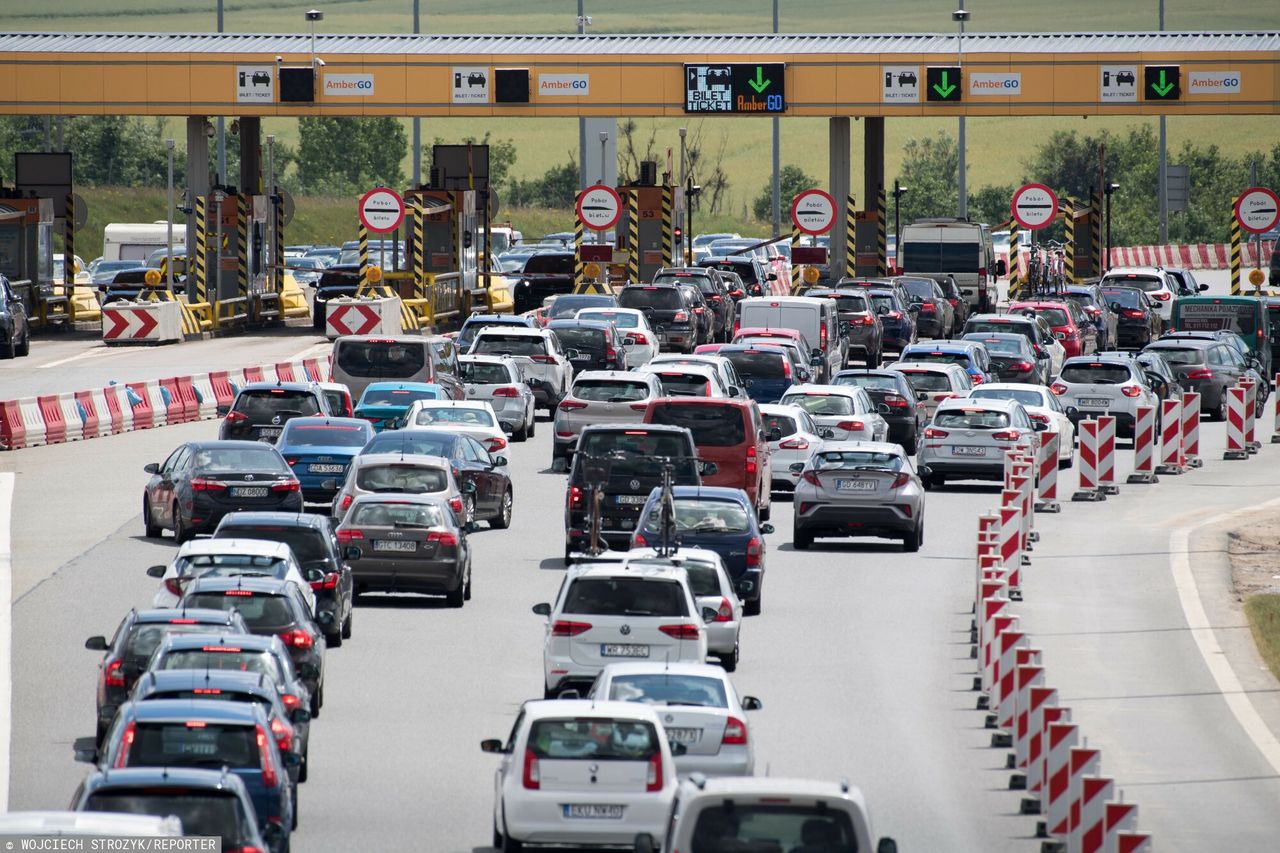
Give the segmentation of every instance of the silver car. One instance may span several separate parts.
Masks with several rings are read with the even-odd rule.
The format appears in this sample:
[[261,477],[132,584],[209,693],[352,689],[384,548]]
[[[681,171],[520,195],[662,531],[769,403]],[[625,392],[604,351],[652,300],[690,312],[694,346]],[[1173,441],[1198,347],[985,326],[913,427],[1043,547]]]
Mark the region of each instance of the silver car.
[[794,496],[793,546],[799,550],[809,549],[815,537],[871,536],[902,540],[904,552],[917,552],[924,541],[925,488],[902,447],[890,442],[832,442],[828,441],[807,463],[797,463],[802,475]]
[[474,520],[474,501],[464,501],[462,490],[452,471],[450,462],[443,457],[418,454],[393,453],[358,454],[351,462],[345,479],[333,500],[331,515],[336,523],[341,523],[356,498],[367,494],[407,494],[436,496],[446,500],[461,526]]
[[708,776],[751,776],[754,772],[754,752],[745,713],[763,707],[759,700],[749,696],[739,698],[731,681],[723,670],[713,665],[693,663],[632,662],[610,664],[602,670],[589,694],[591,699],[638,702],[651,706],[657,713],[670,743],[683,745],[684,751],[673,760],[680,777],[699,772]]
[[923,404],[930,419],[944,400],[966,396],[973,385],[971,378],[966,370],[957,364],[903,361],[890,363],[885,367],[905,374]]
[[1025,408],[1017,400],[964,398],[943,401],[924,433],[917,456],[926,489],[939,487],[949,480],[1003,480],[1005,455],[1009,451],[1021,448],[1038,452],[1039,442],[1038,432],[1047,428],[1047,424],[1033,422]]
[[885,441],[888,434],[888,424],[865,390],[858,386],[802,384],[791,386],[779,401],[784,405],[796,405],[808,412],[817,426],[830,432],[829,439],[840,441]]
[[790,468],[797,463],[805,463],[822,444],[821,430],[807,411],[797,405],[761,404],[760,409],[765,431],[771,450],[772,476],[772,490],[777,491],[793,491],[800,478],[800,474]]
[[729,672],[735,671],[740,652],[740,634],[744,613],[744,607],[722,558],[714,551],[704,548],[683,548],[663,558],[655,548],[633,548],[625,553],[630,561],[654,560],[664,564],[672,564],[685,567],[691,591],[699,608],[710,608],[716,611],[714,619],[706,624],[708,652],[719,659],[722,667]]
[[570,389],[555,410],[553,429],[553,448],[552,465],[556,467],[562,459],[567,461],[571,457],[583,427],[593,424],[641,423],[649,401],[664,396],[660,378],[655,373],[615,371],[601,371],[585,371],[577,375]]
[[464,355],[459,357],[460,378],[463,383],[466,399],[489,402],[502,428],[517,442],[524,441],[535,434],[535,399],[520,367],[514,360],[500,356]]

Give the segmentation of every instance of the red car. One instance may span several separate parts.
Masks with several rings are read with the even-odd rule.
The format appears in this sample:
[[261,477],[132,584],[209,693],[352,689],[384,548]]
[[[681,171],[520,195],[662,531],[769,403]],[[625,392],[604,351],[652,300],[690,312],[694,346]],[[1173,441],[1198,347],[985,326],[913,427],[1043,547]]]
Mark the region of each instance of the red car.
[[1097,351],[1097,330],[1077,302],[1070,300],[1061,301],[1024,301],[1012,303],[1007,310],[1009,314],[1032,313],[1045,319],[1052,329],[1055,338],[1063,344],[1065,358],[1082,355],[1088,355]]

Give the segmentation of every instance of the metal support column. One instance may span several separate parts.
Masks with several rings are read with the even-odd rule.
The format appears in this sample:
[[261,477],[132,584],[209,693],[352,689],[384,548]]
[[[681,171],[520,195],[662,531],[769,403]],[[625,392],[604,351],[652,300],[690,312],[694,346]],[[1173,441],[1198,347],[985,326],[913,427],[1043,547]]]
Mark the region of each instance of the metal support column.
[[639,234],[639,191],[633,186],[627,192],[628,252],[628,284],[638,283],[640,279],[641,253]]
[[1075,265],[1077,245],[1075,230],[1075,200],[1068,196],[1064,196],[1062,200],[1063,204],[1064,232],[1064,248],[1063,271],[1064,277],[1068,283],[1076,282],[1075,273]]
[[574,293],[583,292],[584,280],[584,265],[582,257],[582,248],[584,241],[584,225],[581,218],[575,216],[575,229],[574,234],[575,256]]
[[1008,284],[1007,295],[1008,301],[1014,301],[1020,292],[1020,260],[1019,225],[1016,220],[1011,220],[1009,227],[1010,231],[1009,244],[1009,254],[1007,264]]
[[202,194],[195,197],[193,201],[194,215],[194,227],[188,230],[189,249],[187,254],[189,261],[194,258],[194,292],[188,288],[188,301],[194,303],[206,304],[210,302],[208,287],[208,234],[206,210],[208,197]]
[[1241,296],[1242,253],[1243,239],[1239,220],[1235,212],[1240,197],[1233,197],[1231,208],[1230,243],[1230,292],[1232,296]]
[[368,276],[369,266],[369,239],[367,226],[361,221],[358,228],[359,274],[358,293],[363,295],[368,289],[370,285]]
[[[829,191],[835,199],[851,199],[850,168],[850,137],[851,119],[847,117],[834,117],[829,119]],[[847,245],[852,227],[852,216],[841,217],[837,215],[830,233],[830,251],[829,264],[833,275],[839,275],[842,270],[851,275],[854,258],[850,257]]]
[[255,116],[238,118],[239,129],[240,187],[242,193],[250,196],[263,194],[264,190],[262,167],[261,118]]
[[[801,265],[792,262],[791,269],[790,294],[797,295],[800,293],[802,284],[801,274],[802,270]],[[796,249],[800,247],[801,237],[801,231],[793,223],[792,227],[790,243],[793,257]]]
[[246,301],[242,305],[243,310],[249,310],[248,300],[249,294],[248,233],[250,225],[250,214],[251,196],[246,193],[242,192],[236,195],[237,207],[236,223],[237,227],[237,297]]
[[888,275],[887,249],[887,214],[886,193],[882,184],[877,190],[877,220],[876,224],[877,232],[877,275],[882,277]]
[[[197,231],[194,204],[195,198],[203,198],[208,194],[210,186],[208,163],[208,138],[206,134],[206,118],[202,116],[190,116],[186,122],[186,205],[191,211],[186,218],[186,253],[189,259],[197,253],[196,233]],[[208,301],[207,298],[196,299],[192,298],[189,289],[188,294],[192,301]]]
[[886,258],[887,247],[882,244],[885,235],[883,221],[885,217],[883,199],[884,173],[884,119],[880,117],[868,117],[863,120],[864,142],[863,183],[862,196],[865,213],[859,218],[857,226],[856,249],[853,266],[857,275],[864,276],[884,275],[887,271]]
[[413,256],[413,295],[415,299],[427,299],[425,264],[425,230],[426,216],[422,195],[414,195],[412,210],[412,220],[413,242],[415,249]]

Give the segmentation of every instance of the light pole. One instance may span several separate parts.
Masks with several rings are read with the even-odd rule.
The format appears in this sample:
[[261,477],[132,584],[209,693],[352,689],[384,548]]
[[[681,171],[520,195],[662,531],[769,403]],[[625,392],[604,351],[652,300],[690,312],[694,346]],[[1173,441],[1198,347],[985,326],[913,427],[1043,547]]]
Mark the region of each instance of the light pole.
[[[216,120],[216,158],[219,181],[225,183],[227,173],[225,135],[225,120],[223,116],[218,116]],[[217,32],[220,34],[224,32],[224,0],[217,0],[216,22]]]
[[[683,201],[685,215],[684,246],[685,261],[687,266],[692,266],[691,247],[692,234],[689,228],[689,221],[690,199],[686,188]],[[678,131],[680,142],[680,183],[682,187],[686,187],[686,145],[687,127],[681,127]]]
[[[419,116],[415,115],[412,121],[412,141],[413,149],[412,186],[416,190],[420,184],[421,172],[421,121]],[[413,34],[420,35],[420,0],[413,0]]]
[[[588,184],[589,180],[586,161],[587,151],[587,140],[586,117],[580,117],[578,124],[580,165],[580,188],[585,188]],[[592,21],[585,15],[584,6],[584,0],[577,0],[577,33],[581,36],[586,34],[586,27]],[[605,172],[602,159],[602,173]],[[602,177],[601,183],[605,183]]]
[[[958,120],[958,218],[967,219],[966,152],[966,118],[962,113]],[[957,65],[962,67],[962,40],[966,21],[970,18],[970,13],[964,9],[964,1],[960,0],[960,7],[952,13],[953,20],[958,23],[957,44]],[[962,70],[960,83],[963,84],[963,72]]]
[[270,217],[267,224],[267,234],[266,263],[260,266],[268,271],[265,279],[269,282],[268,291],[276,291],[275,282],[283,282],[284,272],[273,268],[277,257],[277,244],[280,238],[276,225],[278,220],[277,207],[280,203],[275,183],[274,164],[274,153],[275,135],[269,133],[266,137],[267,159],[267,180],[266,185],[269,204]]
[[[781,207],[780,184],[780,118],[775,115],[772,119],[772,174],[771,189],[772,235],[775,239],[781,236]],[[779,30],[779,7],[778,0],[773,0],[772,7],[772,15],[773,33],[777,34]]]
[[321,11],[312,9],[306,12],[305,17],[310,26],[310,45],[311,59],[313,71],[316,67],[315,32],[315,26],[317,21],[323,20],[324,15]]
[[[1158,241],[1160,245],[1168,244],[1168,201],[1166,116],[1162,113],[1159,118],[1158,199],[1158,212],[1159,218]],[[1158,7],[1158,19],[1159,29],[1162,33],[1165,28],[1165,15],[1164,0],[1159,0]]]
[[172,294],[173,288],[173,223],[175,206],[174,191],[174,172],[175,140],[166,138],[165,144],[167,152],[168,167],[167,188],[167,239],[166,262],[166,280],[167,288]]
[[606,183],[607,171],[606,163],[607,155],[607,144],[609,137],[608,132],[602,131],[599,134],[599,138],[601,150],[601,164],[600,169],[601,173],[600,182],[602,185]]
[[1106,206],[1105,217],[1106,221],[1105,228],[1106,230],[1105,241],[1106,250],[1104,256],[1103,270],[1110,270],[1110,254],[1112,246],[1112,233],[1111,229],[1112,215],[1112,197],[1115,191],[1119,189],[1120,184],[1108,181],[1104,187],[1104,191],[1106,199]]

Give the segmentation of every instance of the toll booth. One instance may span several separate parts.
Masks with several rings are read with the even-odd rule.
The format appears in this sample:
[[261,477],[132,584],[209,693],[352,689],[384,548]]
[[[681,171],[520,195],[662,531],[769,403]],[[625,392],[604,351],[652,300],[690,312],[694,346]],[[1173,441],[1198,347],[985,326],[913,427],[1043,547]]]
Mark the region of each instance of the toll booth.
[[478,273],[480,247],[477,243],[479,216],[477,208],[478,192],[474,190],[453,190],[421,188],[404,193],[410,227],[406,247],[410,271],[409,287],[400,286],[400,295],[406,299],[430,299],[432,303],[431,317],[443,316],[455,311],[470,311],[473,305],[478,310],[488,305],[488,297]]
[[618,187],[618,192],[623,201],[622,213],[617,225],[616,245],[619,249],[628,252],[626,282],[649,282],[659,268],[673,264],[673,188],[668,185],[632,184]]
[[68,321],[67,296],[55,294],[53,283],[53,253],[54,207],[51,199],[10,197],[16,194],[14,190],[0,191],[0,273],[7,277],[13,290],[21,299],[33,326]]
[[214,328],[257,320],[280,319],[279,306],[271,270],[267,237],[269,217],[274,216],[270,196],[239,195],[233,187],[224,187],[196,200],[196,231],[194,268],[186,279],[188,302],[198,305],[210,304]]

